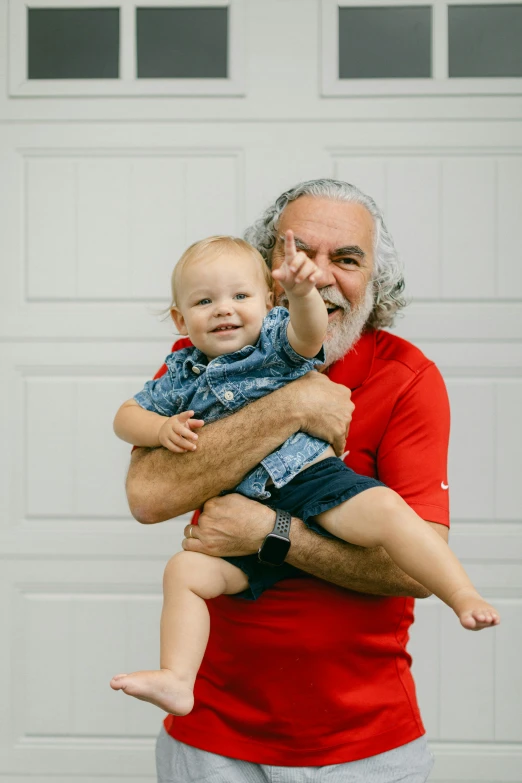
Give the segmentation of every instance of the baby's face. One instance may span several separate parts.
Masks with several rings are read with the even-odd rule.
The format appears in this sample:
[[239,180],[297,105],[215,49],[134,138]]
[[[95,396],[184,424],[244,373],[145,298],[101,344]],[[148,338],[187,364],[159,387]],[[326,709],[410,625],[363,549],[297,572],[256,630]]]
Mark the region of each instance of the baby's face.
[[248,345],[255,345],[259,337],[263,319],[272,306],[272,296],[254,259],[249,254],[239,251],[210,257],[190,263],[181,273],[179,304],[172,316],[181,334],[188,334],[193,344],[211,359],[220,355],[232,353]]

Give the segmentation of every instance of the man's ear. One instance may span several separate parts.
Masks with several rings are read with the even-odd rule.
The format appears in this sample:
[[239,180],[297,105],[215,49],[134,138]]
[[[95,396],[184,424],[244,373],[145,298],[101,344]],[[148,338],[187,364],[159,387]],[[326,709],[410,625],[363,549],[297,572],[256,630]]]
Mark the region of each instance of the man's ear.
[[175,307],[171,307],[170,314],[179,334],[184,335],[188,335],[188,331],[186,325],[185,320],[181,312]]

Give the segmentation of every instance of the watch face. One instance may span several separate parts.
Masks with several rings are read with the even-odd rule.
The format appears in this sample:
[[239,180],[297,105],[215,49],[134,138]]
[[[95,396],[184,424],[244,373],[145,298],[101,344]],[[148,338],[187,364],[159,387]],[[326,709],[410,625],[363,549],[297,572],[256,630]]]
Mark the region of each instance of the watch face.
[[259,552],[259,558],[261,562],[273,565],[282,565],[290,547],[290,540],[273,535],[267,536]]

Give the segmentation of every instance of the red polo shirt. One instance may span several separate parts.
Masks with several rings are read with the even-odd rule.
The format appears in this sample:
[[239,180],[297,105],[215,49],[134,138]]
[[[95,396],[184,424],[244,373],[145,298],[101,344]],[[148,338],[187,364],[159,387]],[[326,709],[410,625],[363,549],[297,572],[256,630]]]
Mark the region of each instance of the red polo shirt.
[[[263,764],[287,766],[321,766],[346,762],[382,753],[418,738],[424,733],[410,670],[411,659],[406,650],[409,627],[413,621],[413,599],[380,597],[345,590],[306,575],[281,581],[254,602],[224,596],[209,602],[211,629],[209,644],[196,682],[194,711],[184,718],[166,717],[165,729],[181,742],[218,754]],[[329,368],[329,378],[351,388],[355,409],[346,448],[350,450],[345,463],[361,474],[375,476],[397,491],[423,519],[449,525],[447,481],[447,452],[449,432],[449,407],[444,383],[436,366],[411,344],[384,331],[368,331],[346,357]],[[174,350],[191,344],[186,340],[179,340]]]

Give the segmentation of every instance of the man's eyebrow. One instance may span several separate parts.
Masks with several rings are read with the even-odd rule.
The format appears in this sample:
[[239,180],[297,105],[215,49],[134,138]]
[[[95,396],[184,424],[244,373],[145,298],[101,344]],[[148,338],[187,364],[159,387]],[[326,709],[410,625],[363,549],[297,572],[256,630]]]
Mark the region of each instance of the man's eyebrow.
[[313,252],[313,249],[306,243],[302,240],[297,237],[294,237],[295,244],[297,249],[306,252]]
[[[307,252],[313,252],[311,247],[302,240],[295,236],[294,235],[294,240],[296,249],[301,250]],[[279,235],[278,239],[284,246],[285,240],[285,235]]]
[[335,249],[332,253],[332,256],[351,255],[355,255],[365,259],[365,253],[360,246],[355,245],[351,246],[352,245]]
[[[364,260],[366,254],[360,246],[354,245],[349,245],[332,250],[331,257],[346,256],[357,256]],[[294,238],[296,249],[306,252],[310,252],[315,254],[315,252],[307,243],[295,236]],[[279,238],[280,242],[284,244],[285,237],[280,235]]]

